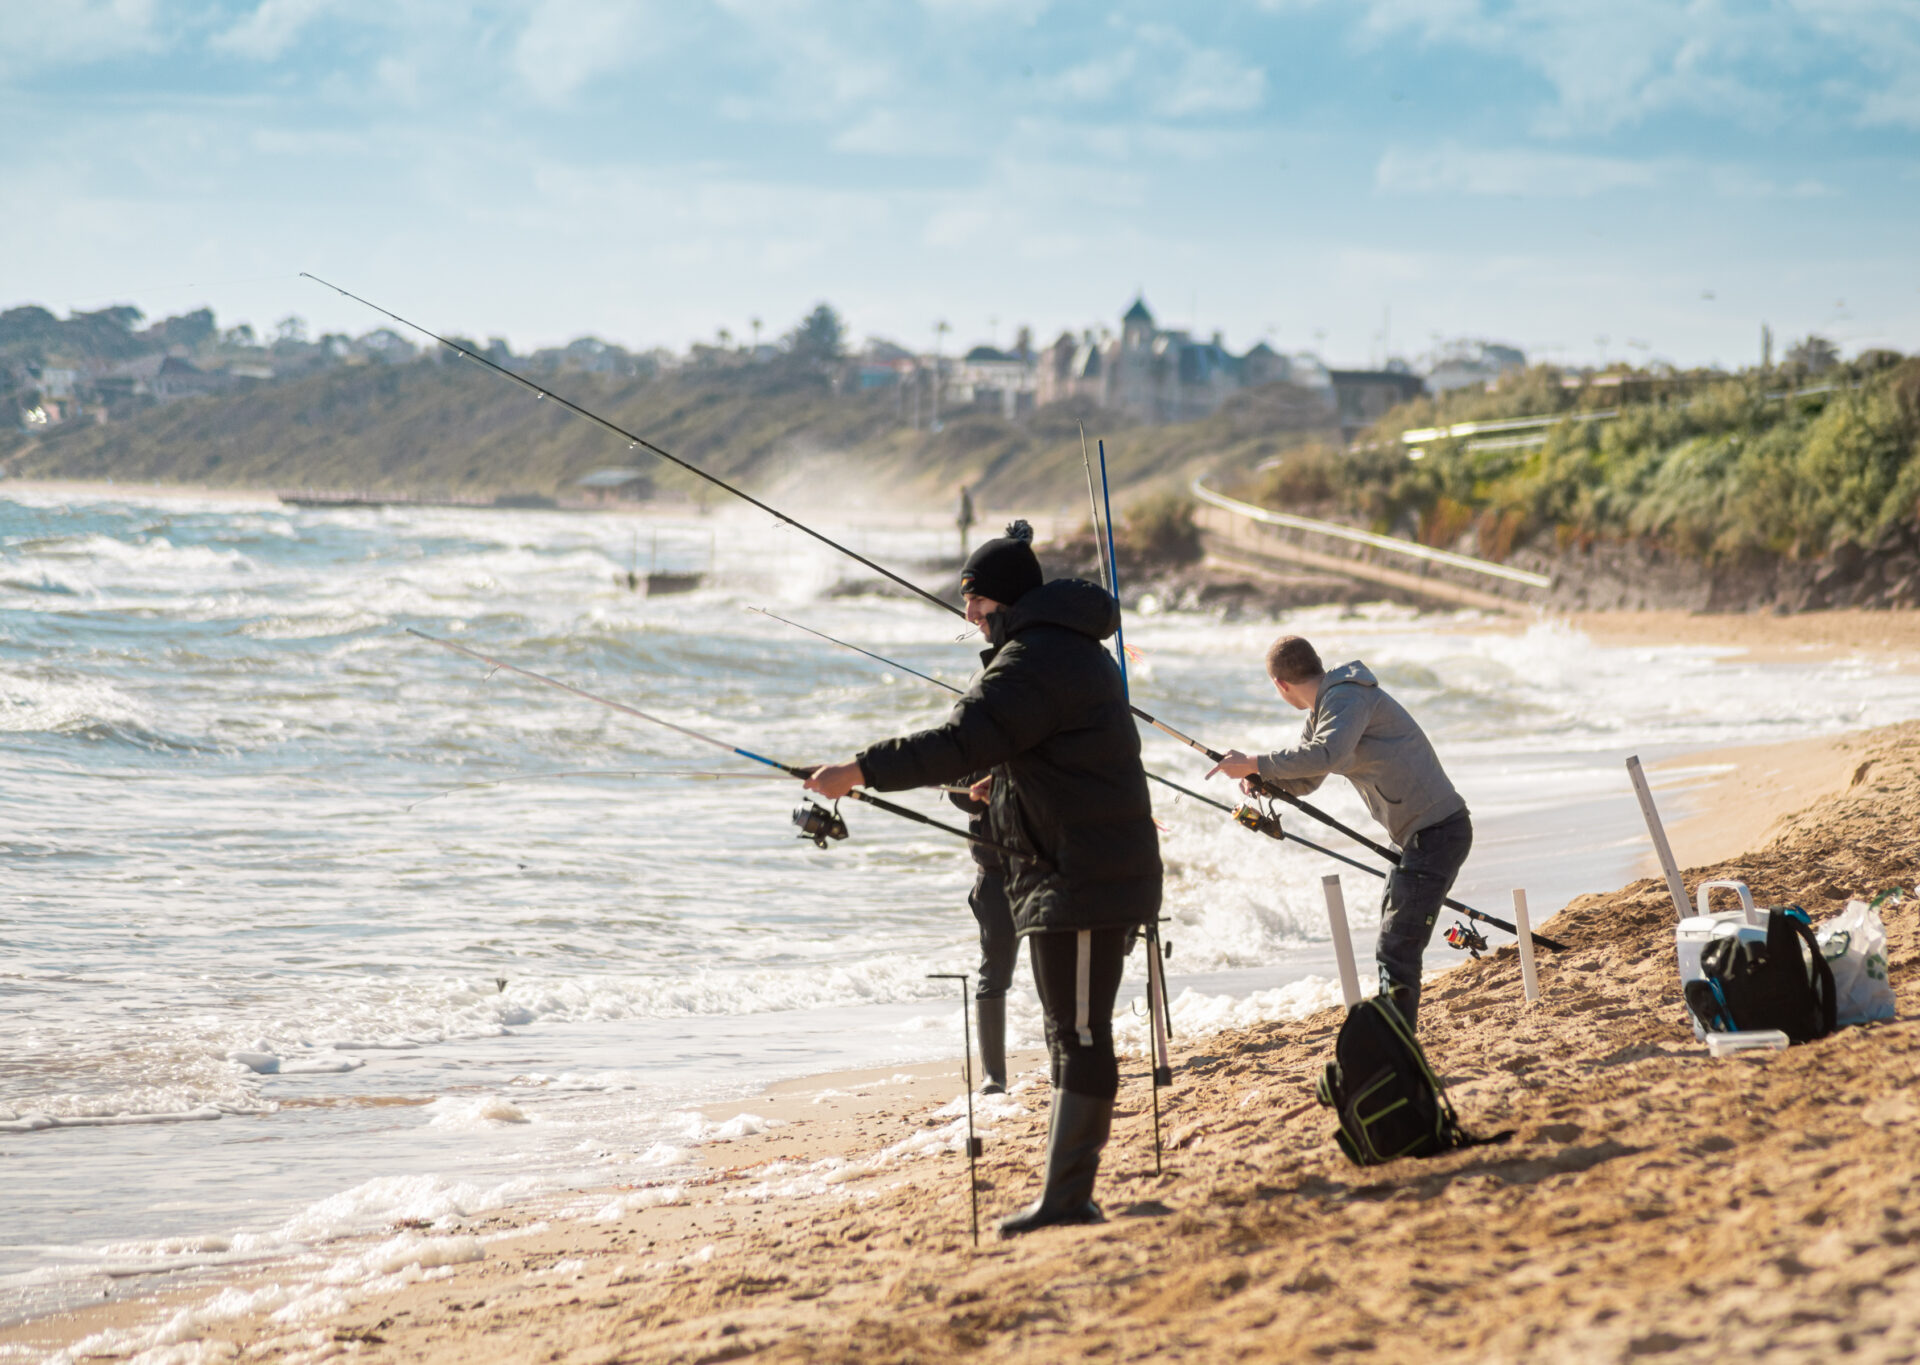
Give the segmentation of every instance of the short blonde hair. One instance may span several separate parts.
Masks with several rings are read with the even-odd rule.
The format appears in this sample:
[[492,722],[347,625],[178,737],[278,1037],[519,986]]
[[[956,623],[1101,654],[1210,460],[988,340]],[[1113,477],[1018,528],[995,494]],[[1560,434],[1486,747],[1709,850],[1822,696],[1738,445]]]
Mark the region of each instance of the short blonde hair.
[[1319,679],[1324,673],[1324,667],[1314,647],[1303,637],[1289,635],[1277,638],[1266,652],[1266,667],[1270,677],[1276,681],[1296,684]]

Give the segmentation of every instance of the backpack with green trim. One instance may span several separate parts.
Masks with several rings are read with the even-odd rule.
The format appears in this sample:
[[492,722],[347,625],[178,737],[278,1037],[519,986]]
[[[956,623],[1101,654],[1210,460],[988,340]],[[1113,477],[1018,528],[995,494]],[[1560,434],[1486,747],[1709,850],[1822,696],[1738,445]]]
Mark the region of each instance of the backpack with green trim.
[[1413,1032],[1390,999],[1374,996],[1351,1007],[1336,1042],[1336,1060],[1327,1064],[1315,1087],[1318,1101],[1334,1110],[1340,1125],[1334,1136],[1344,1154],[1358,1166],[1376,1165],[1403,1157],[1424,1157],[1463,1147],[1504,1142],[1512,1136],[1511,1131],[1477,1139],[1462,1129],[1440,1083],[1431,1070]]

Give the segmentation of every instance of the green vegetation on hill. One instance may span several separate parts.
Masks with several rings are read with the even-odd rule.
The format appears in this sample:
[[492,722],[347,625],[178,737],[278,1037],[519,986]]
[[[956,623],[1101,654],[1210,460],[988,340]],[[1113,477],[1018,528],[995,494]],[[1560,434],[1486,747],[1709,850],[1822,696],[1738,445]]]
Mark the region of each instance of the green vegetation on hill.
[[[1168,428],[1132,426],[1111,413],[1062,403],[1015,423],[971,408],[948,414],[938,433],[906,426],[895,392],[836,393],[819,370],[786,364],[711,370],[691,366],[656,377],[573,373],[542,379],[555,391],[721,477],[742,481],[750,490],[852,505],[882,499],[947,502],[965,482],[984,506],[1049,508],[1085,500],[1078,422],[1084,421],[1089,441],[1105,437],[1116,489],[1170,488],[1209,468],[1250,465],[1315,433],[1321,412],[1304,393],[1283,384],[1247,391],[1204,420]],[[118,421],[73,427],[49,436],[0,435],[0,462],[14,476],[491,496],[503,493],[569,494],[578,478],[600,467],[629,465],[648,471],[662,495],[698,497],[704,485],[472,362],[450,359],[340,366],[288,381],[167,403]]]
[[[1421,400],[1390,413],[1356,453],[1306,450],[1241,484],[1244,492],[1271,505],[1344,514],[1443,546],[1467,540],[1481,553],[1502,557],[1519,543],[1549,549],[1583,538],[1640,540],[1714,563],[1770,555],[1813,559],[1841,542],[1863,543],[1920,510],[1920,359],[1873,352],[1816,376],[1792,369],[1735,376],[1616,376],[1608,383],[1569,387],[1556,370],[1538,368],[1513,375],[1495,390]],[[1531,447],[1494,433],[1428,441],[1423,459],[1408,459],[1404,431],[1546,414],[1564,415]]]

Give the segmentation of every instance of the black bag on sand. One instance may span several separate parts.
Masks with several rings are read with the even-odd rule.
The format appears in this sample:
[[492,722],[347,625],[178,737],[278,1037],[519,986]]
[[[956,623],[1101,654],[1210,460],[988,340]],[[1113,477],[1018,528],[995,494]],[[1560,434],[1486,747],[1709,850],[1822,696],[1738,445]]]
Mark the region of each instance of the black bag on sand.
[[1318,1100],[1335,1111],[1340,1125],[1334,1136],[1344,1154],[1358,1166],[1376,1165],[1402,1157],[1425,1157],[1464,1147],[1505,1142],[1513,1135],[1510,1131],[1479,1139],[1465,1133],[1413,1034],[1393,1002],[1380,996],[1363,1000],[1350,1009],[1336,1042],[1336,1060],[1327,1064],[1315,1088]]
[[1792,910],[1770,909],[1765,943],[1743,941],[1736,936],[1712,939],[1700,952],[1701,979],[1687,983],[1684,992],[1689,1007],[1707,1031],[1722,1032],[1779,1029],[1794,1043],[1804,1043],[1831,1034],[1836,1026],[1836,991],[1831,969],[1802,913],[1795,906]]

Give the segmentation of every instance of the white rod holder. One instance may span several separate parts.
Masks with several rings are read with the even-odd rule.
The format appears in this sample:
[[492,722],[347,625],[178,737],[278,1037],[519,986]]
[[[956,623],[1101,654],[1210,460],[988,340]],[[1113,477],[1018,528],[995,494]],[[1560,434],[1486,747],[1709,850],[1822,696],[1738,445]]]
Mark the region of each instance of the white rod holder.
[[1512,893],[1515,925],[1518,931],[1518,946],[1525,1000],[1529,1003],[1537,1001],[1540,995],[1536,970],[1533,938],[1525,889],[1515,888]]
[[1642,767],[1636,754],[1627,758],[1626,765],[1679,918],[1684,919],[1690,915],[1685,889]]
[[1326,902],[1340,982],[1346,1007],[1350,1009],[1360,1002],[1361,996],[1352,942],[1347,920],[1341,881],[1338,874],[1327,874],[1321,879]]

